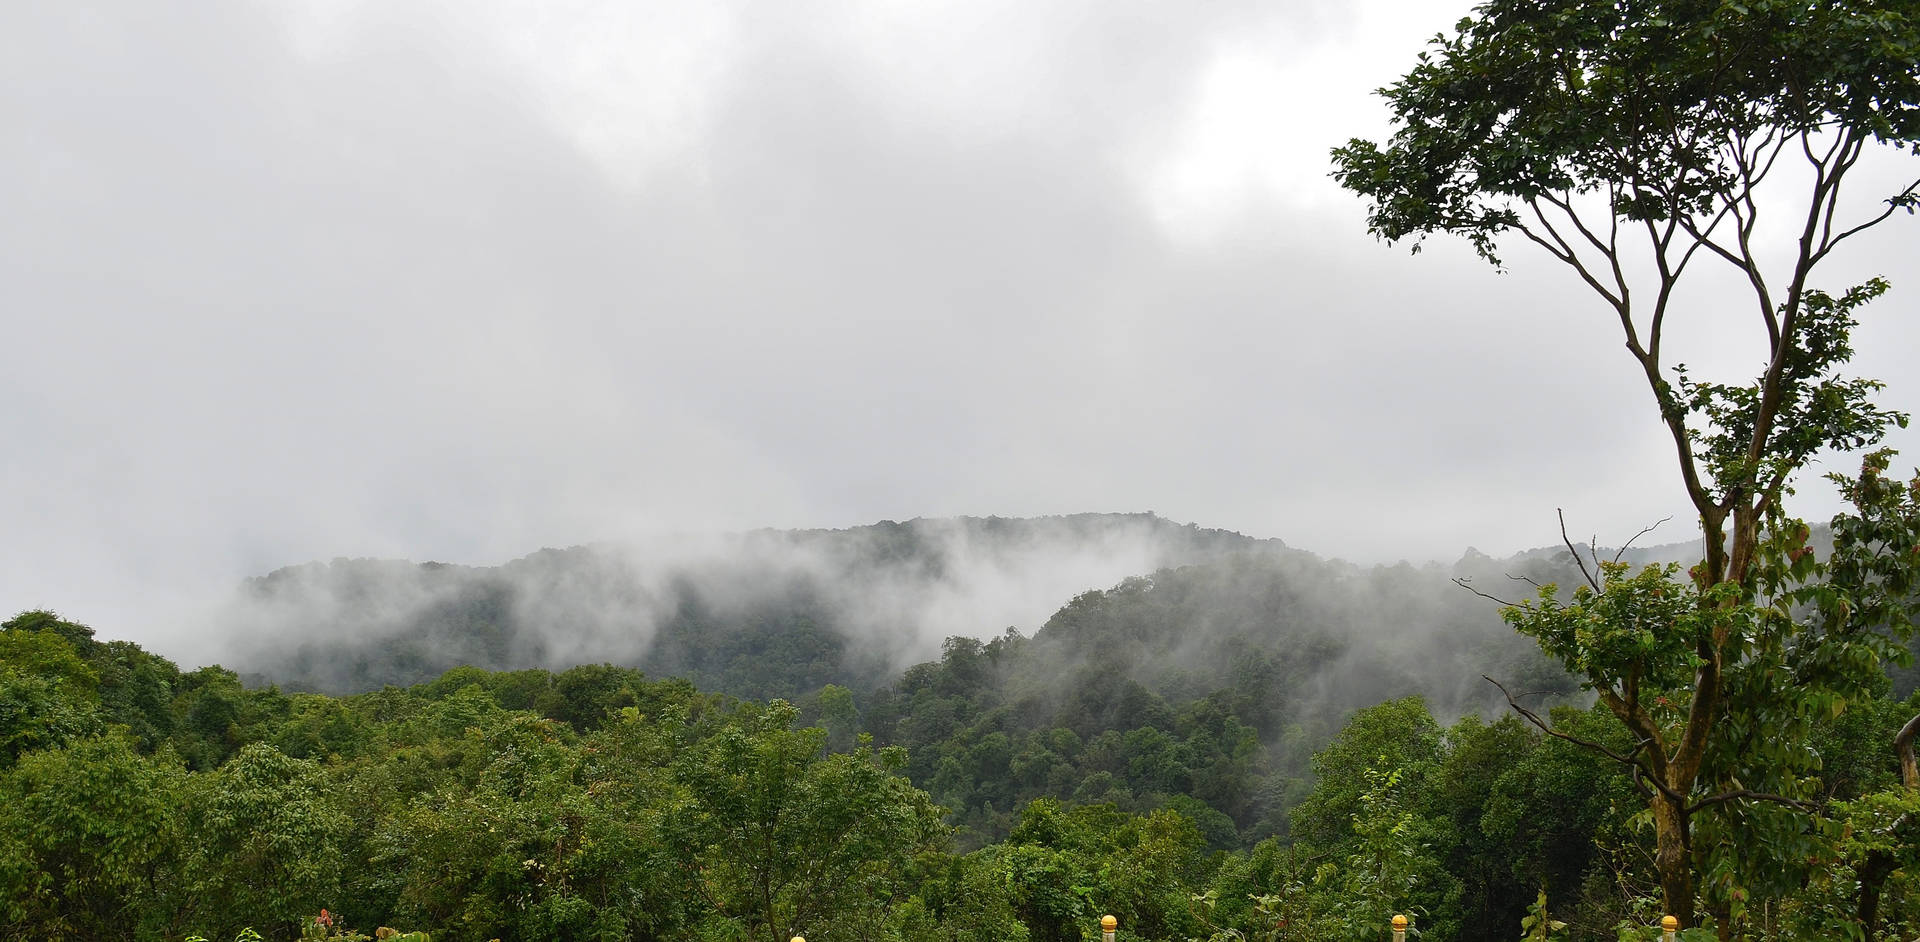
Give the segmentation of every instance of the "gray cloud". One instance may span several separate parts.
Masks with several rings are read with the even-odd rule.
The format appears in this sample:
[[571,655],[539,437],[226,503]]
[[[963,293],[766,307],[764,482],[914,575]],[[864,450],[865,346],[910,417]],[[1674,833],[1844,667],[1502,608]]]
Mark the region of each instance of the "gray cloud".
[[[1658,428],[1602,312],[1544,259],[1515,251],[1513,272],[1497,276],[1452,244],[1411,256],[1366,237],[1359,207],[1323,180],[1326,147],[1382,124],[1363,94],[1403,70],[1420,41],[1462,12],[1419,3],[987,3],[895,8],[868,4],[519,4],[414,0],[392,3],[9,4],[0,17],[0,259],[0,442],[2,607],[52,606],[117,636],[185,646],[214,598],[242,577],[303,559],[378,555],[493,564],[545,545],[766,526],[844,526],[884,518],[1144,509],[1365,561],[1453,556],[1469,543],[1495,552],[1548,542],[1556,505],[1607,540],[1680,508]],[[1869,242],[1834,279],[1885,272],[1898,282],[1861,336],[1863,371],[1890,379],[1889,402],[1916,402],[1910,225]],[[1696,361],[1738,375],[1749,358],[1700,334]],[[1724,314],[1704,291],[1705,324]]]

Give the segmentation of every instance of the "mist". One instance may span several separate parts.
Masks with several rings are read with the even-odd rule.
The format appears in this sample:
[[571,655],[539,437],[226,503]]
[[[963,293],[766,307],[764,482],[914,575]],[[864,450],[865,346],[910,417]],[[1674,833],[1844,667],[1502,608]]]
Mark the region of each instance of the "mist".
[[[756,644],[791,643],[794,632],[834,646],[826,679],[871,687],[914,662],[936,657],[946,637],[987,638],[1010,628],[1031,633],[1071,597],[1138,574],[1198,563],[1227,553],[1280,543],[1173,523],[1149,514],[1089,515],[1032,519],[967,518],[889,522],[837,531],[750,531],[542,550],[491,568],[351,558],[287,567],[248,581],[211,621],[209,658],[261,678],[336,691],[423,680],[453,666],[560,669],[579,663],[614,662],[685,675],[747,693],[717,677],[729,667],[714,657],[744,635]],[[800,693],[817,677],[772,678],[751,692]]]
[[[1609,539],[1664,516],[1690,520],[1665,434],[1606,313],[1548,261],[1516,250],[1504,275],[1443,240],[1414,257],[1367,235],[1361,205],[1326,178],[1328,147],[1385,129],[1385,108],[1371,96],[1470,3],[934,4],[599,3],[210,1],[163,13],[147,2],[97,0],[0,8],[0,326],[1,437],[0,606],[51,609],[190,661],[212,659],[208,626],[236,582],[309,559],[395,558],[492,567],[542,546],[656,545],[676,534],[850,526],[875,520],[1147,509],[1364,563],[1453,559],[1468,544],[1499,554],[1553,540],[1555,507]],[[1920,284],[1904,284],[1912,239],[1889,225],[1835,258],[1830,287],[1885,273],[1896,283],[1857,333],[1861,374],[1887,379],[1888,405],[1914,402]],[[1734,311],[1706,280],[1672,321],[1673,351],[1703,379],[1749,375],[1754,351],[1722,340]],[[1801,492],[1815,517],[1834,503],[1813,475]],[[1864,184],[1893,179],[1869,158],[1853,175]]]

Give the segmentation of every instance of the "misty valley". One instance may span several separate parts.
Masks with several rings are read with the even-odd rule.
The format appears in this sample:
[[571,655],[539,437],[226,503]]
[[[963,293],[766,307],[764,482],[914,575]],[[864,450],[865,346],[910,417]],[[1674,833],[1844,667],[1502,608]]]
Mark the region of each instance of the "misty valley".
[[1920,942],[1920,432],[1906,410],[1920,364],[1912,276],[1920,186],[1920,0],[1355,0],[1332,3],[896,3],[88,0],[0,5],[0,625],[0,942]]
[[[495,568],[352,559],[290,567],[248,581],[208,627],[228,645],[228,665],[191,669],[48,612],[21,613],[0,632],[3,923],[10,938],[332,937],[392,926],[442,939],[1087,939],[1112,914],[1126,939],[1374,939],[1400,913],[1427,939],[1502,938],[1526,919],[1550,919],[1573,938],[1606,938],[1651,916],[1646,832],[1634,820],[1636,782],[1609,758],[1522,721],[1505,695],[1594,743],[1632,751],[1626,731],[1564,667],[1506,624],[1490,594],[1580,583],[1582,567],[1617,558],[1655,567],[1686,560],[1687,544],[1610,551],[1574,543],[1497,560],[1471,550],[1452,565],[1354,566],[1270,541],[1138,515],[966,518],[541,551]],[[1886,743],[1920,706],[1911,672],[1895,669],[1878,695],[1818,724],[1818,794],[1837,807],[1891,787],[1899,774]],[[1845,903],[1851,885],[1814,867],[1808,889]]]

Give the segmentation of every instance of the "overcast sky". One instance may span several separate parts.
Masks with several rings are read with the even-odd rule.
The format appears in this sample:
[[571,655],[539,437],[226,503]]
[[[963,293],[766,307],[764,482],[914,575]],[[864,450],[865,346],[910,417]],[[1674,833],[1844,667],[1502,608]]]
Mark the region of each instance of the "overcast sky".
[[[1432,0],[827,2],[408,0],[91,2],[0,4],[0,609],[51,607],[111,635],[161,644],[192,628],[195,608],[247,575],[314,558],[370,555],[494,564],[535,549],[665,531],[857,525],[890,517],[1150,510],[1362,562],[1456,557],[1469,544],[1496,555],[1553,541],[1555,507],[1606,542],[1670,513],[1667,540],[1689,533],[1661,430],[1605,312],[1547,257],[1515,248],[1502,275],[1443,240],[1416,256],[1366,235],[1361,204],[1326,178],[1329,147],[1386,130],[1384,107],[1371,95],[1470,4]],[[1902,217],[1831,268],[1829,285],[1881,272],[1896,280],[1859,335],[1861,372],[1886,378],[1891,406],[1920,408],[1916,224]],[[1688,362],[1751,373],[1755,348],[1705,340],[1739,300],[1700,290],[1676,330]],[[1809,515],[1832,512],[1820,488],[1807,488]]]

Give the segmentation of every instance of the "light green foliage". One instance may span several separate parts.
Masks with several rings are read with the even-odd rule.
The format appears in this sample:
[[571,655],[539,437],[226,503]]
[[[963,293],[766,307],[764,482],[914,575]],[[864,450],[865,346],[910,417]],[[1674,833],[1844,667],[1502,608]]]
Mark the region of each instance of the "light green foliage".
[[[140,735],[75,739],[63,748],[27,750],[19,769],[0,775],[0,940],[77,936],[82,921],[102,938],[177,939],[186,928],[223,939],[250,925],[287,939],[323,904],[336,916],[327,938],[351,940],[382,924],[427,925],[442,942],[545,940],[827,940],[1091,942],[1103,912],[1120,918],[1124,940],[1380,940],[1394,911],[1412,913],[1421,942],[1513,936],[1544,882],[1571,939],[1611,938],[1615,921],[1647,926],[1646,912],[1623,913],[1601,893],[1644,889],[1646,840],[1625,823],[1633,786],[1590,753],[1516,723],[1469,716],[1443,730],[1417,698],[1361,709],[1311,763],[1319,778],[1297,811],[1294,840],[1267,839],[1246,852],[1225,808],[1283,816],[1294,799],[1273,791],[1265,810],[1234,804],[1269,747],[1233,697],[1163,698],[1143,684],[1114,684],[1096,700],[1128,729],[1020,728],[1015,714],[1051,718],[1045,709],[1001,702],[991,677],[1035,642],[1003,639],[949,651],[960,677],[920,676],[915,691],[955,690],[952,738],[933,746],[960,767],[950,787],[988,794],[996,774],[1115,797],[1126,805],[1046,799],[1005,814],[1009,840],[954,856],[938,809],[901,774],[901,749],[829,751],[827,730],[795,728],[798,712],[784,704],[743,704],[611,669],[577,674],[572,704],[545,671],[460,672],[427,688],[337,698],[244,690],[218,669],[179,678],[166,712],[181,719],[180,741],[234,752],[209,770],[190,772]],[[1799,866],[1805,890],[1761,900],[1775,939],[1847,911],[1849,890],[1877,872],[1889,926],[1914,908],[1891,766],[1866,754],[1907,716],[1902,705],[1854,699],[1872,709],[1809,711],[1807,742],[1828,760],[1810,771],[1836,825],[1788,837],[1814,841],[1820,861]],[[1633,745],[1611,712],[1555,710],[1557,728],[1624,753]],[[145,836],[144,851],[108,854],[108,825]],[[71,862],[91,912],[59,896],[63,860]],[[844,718],[851,699],[825,689],[812,708]],[[1305,754],[1312,733],[1277,728],[1277,747]],[[148,783],[128,790],[92,788],[131,775]],[[139,652],[120,649],[115,664],[142,665]],[[593,728],[585,732],[553,715],[565,710]]]
[[1205,842],[1189,819],[1168,810],[1142,816],[1126,813],[1106,804],[1070,808],[1050,799],[1038,799],[1024,808],[1007,842],[976,853],[1002,865],[1011,875],[1014,905],[1036,942],[1064,942],[1086,938],[1102,914],[1115,915],[1131,937],[1148,940],[1188,939],[1203,930],[1188,907],[1189,896],[1206,876]]
[[[1351,823],[1353,839],[1345,844],[1345,856],[1320,865],[1314,876],[1314,885],[1324,902],[1316,924],[1327,940],[1373,940],[1395,914],[1406,914],[1411,920],[1429,914],[1431,903],[1443,898],[1447,877],[1432,851],[1439,834],[1433,822],[1413,812],[1401,769],[1367,769],[1366,784]],[[1416,899],[1416,889],[1425,891]]]
[[1566,923],[1553,918],[1548,907],[1548,893],[1542,889],[1528,914],[1521,920],[1522,942],[1550,942],[1565,938]]
[[781,942],[796,933],[829,940],[884,925],[889,905],[908,896],[905,875],[915,855],[938,844],[944,835],[937,808],[895,771],[903,756],[863,748],[853,753],[822,755],[823,730],[791,728],[797,712],[782,701],[766,707],[744,706],[723,729],[691,748],[674,765],[675,783],[683,796],[667,816],[666,837],[682,868],[714,911],[707,932],[738,931],[749,937]]
[[185,836],[181,828],[183,774],[169,758],[140,757],[124,736],[110,735],[78,741],[64,748],[26,754],[0,782],[0,920],[0,935],[9,938],[130,939],[160,931],[170,924],[172,914],[158,903],[176,874],[175,864]]
[[104,723],[95,701],[87,693],[61,681],[0,665],[0,770],[9,767],[23,754],[32,750],[59,746],[102,732]]
[[[658,853],[649,855],[631,839],[635,828],[646,834],[652,820],[643,810],[593,798],[582,767],[585,754],[574,748],[565,726],[523,713],[506,713],[466,731],[462,767],[455,777],[424,793],[379,822],[372,846],[373,864],[395,884],[395,913],[404,921],[444,927],[450,940],[482,940],[495,936],[571,940],[627,937],[630,922],[645,921],[636,900],[622,899],[618,887],[645,865],[659,866]],[[649,883],[637,882],[633,890],[652,889]]]
[[1026,942],[1032,935],[1016,909],[1015,871],[1005,855],[984,850],[960,857],[937,854],[924,855],[916,865],[926,873],[913,896],[894,909],[888,925],[905,942]]
[[[1397,129],[1384,145],[1358,139],[1334,152],[1338,180],[1369,199],[1369,228],[1390,241],[1440,232],[1462,235],[1495,264],[1501,236],[1524,237],[1573,271],[1615,319],[1672,440],[1681,485],[1700,518],[1704,558],[1682,585],[1667,571],[1601,565],[1571,602],[1549,592],[1508,612],[1511,621],[1582,677],[1632,734],[1634,748],[1618,757],[1646,787],[1664,901],[1686,924],[1694,923],[1699,892],[1722,923],[1745,925],[1745,909],[1800,882],[1792,869],[1813,841],[1808,812],[1818,763],[1806,746],[1817,715],[1840,713],[1904,646],[1916,557],[1896,535],[1911,532],[1912,501],[1893,498],[1870,457],[1861,479],[1847,486],[1859,513],[1836,519],[1833,566],[1807,545],[1808,530],[1782,510],[1794,478],[1817,452],[1868,449],[1907,417],[1873,402],[1881,383],[1845,375],[1857,311],[1888,288],[1877,278],[1833,294],[1817,284],[1817,269],[1850,239],[1920,201],[1920,181],[1877,194],[1863,206],[1842,198],[1866,179],[1852,172],[1869,146],[1920,143],[1920,21],[1909,4],[1848,0],[1623,0],[1490,0],[1435,45],[1404,78],[1385,89]],[[1725,263],[1749,295],[1752,338],[1766,347],[1753,381],[1697,381],[1666,347],[1666,327],[1685,312],[1683,284],[1705,264]],[[1777,242],[1759,219],[1783,215]],[[1712,342],[1725,347],[1743,339],[1722,331]]]
[[[1696,836],[1691,864],[1719,918],[1743,923],[1764,901],[1790,896],[1806,883],[1808,863],[1821,857],[1826,840],[1807,816],[1821,797],[1819,737],[1847,708],[1886,689],[1882,665],[1904,660],[1914,604],[1913,546],[1920,544],[1919,482],[1909,486],[1886,481],[1886,455],[1874,454],[1846,489],[1858,502],[1854,513],[1835,518],[1835,547],[1825,556],[1813,550],[1806,525],[1772,515],[1756,547],[1745,594],[1737,584],[1690,585],[1675,578],[1674,567],[1648,567],[1635,574],[1626,565],[1600,561],[1600,589],[1580,585],[1565,601],[1550,587],[1507,616],[1546,650],[1583,675],[1613,712],[1629,719],[1651,749],[1620,749],[1647,779],[1674,784],[1673,764],[1688,757],[1688,735],[1698,735],[1698,778],[1688,784],[1686,818]],[[1718,689],[1707,721],[1694,712],[1704,651],[1714,658]]]
[[1312,768],[1318,781],[1312,793],[1293,810],[1293,836],[1300,841],[1324,847],[1337,846],[1349,840],[1353,821],[1363,813],[1372,786],[1369,771],[1393,772],[1403,779],[1424,781],[1431,767],[1441,758],[1444,743],[1441,730],[1419,697],[1390,701],[1357,712],[1334,740],[1313,755]]
[[313,761],[290,758],[269,746],[252,743],[210,775],[197,777],[190,792],[189,832],[195,836],[186,874],[195,904],[194,925],[226,934],[250,923],[282,937],[296,930],[303,918],[333,901],[339,890],[344,865],[340,845],[349,821],[337,806],[321,768]]
[[8,622],[0,634],[0,771],[12,765],[22,753],[35,749],[57,746],[103,731],[103,722],[98,699],[98,674],[82,660],[66,637],[30,618],[28,613]]
[[1816,847],[1808,863],[1807,883],[1783,902],[1770,922],[1771,937],[1783,939],[1822,937],[1856,942],[1869,938],[1860,918],[1861,890],[1870,887],[1881,920],[1876,927],[1882,939],[1908,939],[1920,931],[1920,810],[1920,793],[1897,787],[1876,792],[1856,800],[1834,803],[1822,827],[1824,842]]

